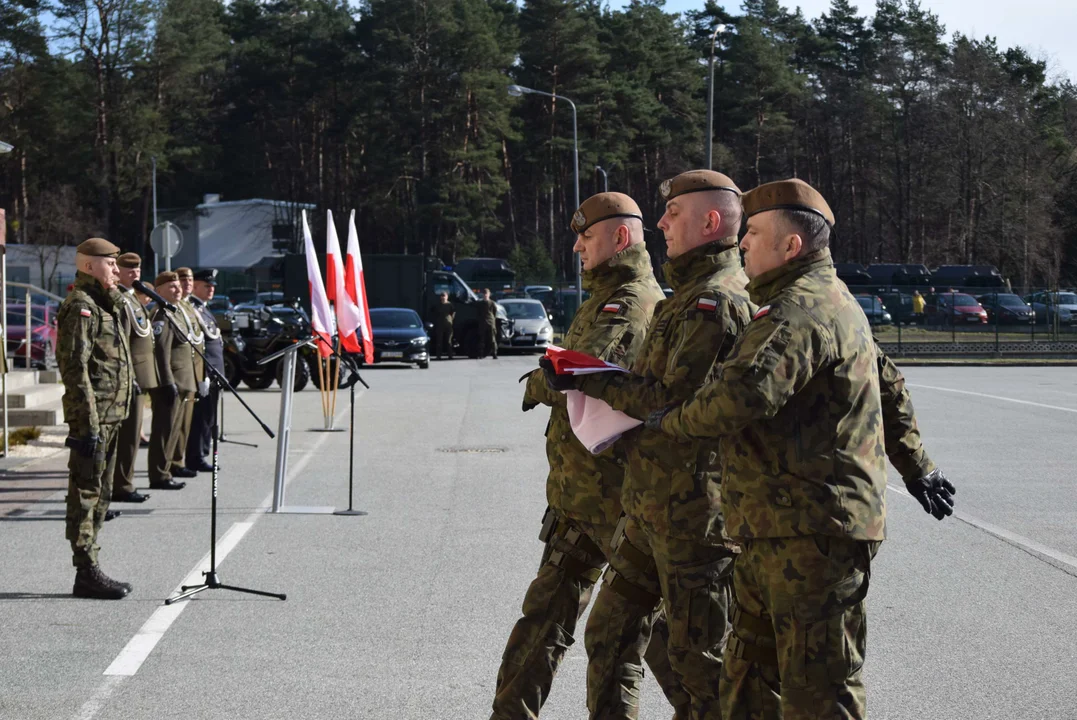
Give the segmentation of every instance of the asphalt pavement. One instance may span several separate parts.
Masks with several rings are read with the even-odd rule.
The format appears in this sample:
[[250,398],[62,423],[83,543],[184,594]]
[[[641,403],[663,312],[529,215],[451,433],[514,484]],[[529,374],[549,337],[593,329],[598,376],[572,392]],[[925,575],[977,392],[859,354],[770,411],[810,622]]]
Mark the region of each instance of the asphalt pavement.
[[[103,528],[100,539],[103,570],[136,586],[132,597],[116,602],[72,599],[70,551],[63,536],[63,491],[55,492],[0,518],[0,718],[18,720],[357,718],[487,718],[500,654],[542,550],[536,536],[545,503],[544,410],[521,414],[519,376],[535,365],[534,356],[508,356],[498,360],[435,362],[430,369],[375,367],[364,373],[372,388],[357,395],[355,506],[369,515],[270,514],[275,445],[231,398],[226,408],[228,438],[260,444],[258,448],[224,443],[220,457],[218,563],[222,583],[288,594],[283,601],[219,589],[167,607],[162,604],[183,582],[198,579],[210,546],[210,476],[201,475],[180,492],[159,491]],[[866,677],[872,718],[1077,718],[1077,482],[1072,471],[1077,464],[1077,372],[1070,368],[917,368],[906,370],[928,449],[958,487],[958,516],[939,523],[924,513],[891,475],[889,534],[873,568]],[[323,432],[320,394],[310,389],[296,396],[287,493],[288,505],[347,507],[348,432]],[[580,637],[568,655],[542,717],[584,718],[585,652]],[[280,394],[245,390],[244,398],[276,430]],[[669,709],[652,679],[647,677],[641,718],[669,718]],[[23,469],[44,478],[64,472],[62,456]],[[347,428],[348,394],[337,396],[337,428]]]

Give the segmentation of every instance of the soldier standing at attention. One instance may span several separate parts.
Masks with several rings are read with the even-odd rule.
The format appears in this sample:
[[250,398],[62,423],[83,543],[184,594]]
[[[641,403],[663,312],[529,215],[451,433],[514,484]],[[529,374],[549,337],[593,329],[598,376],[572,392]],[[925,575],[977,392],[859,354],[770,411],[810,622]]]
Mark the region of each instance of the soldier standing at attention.
[[443,351],[447,353],[449,360],[453,359],[453,324],[455,317],[455,308],[449,301],[448,292],[442,292],[439,296],[439,303],[433,307],[433,319],[435,339],[435,352],[437,359],[441,359]]
[[[199,353],[191,351],[194,376],[194,389],[184,396],[183,412],[176,430],[177,434],[172,456],[171,473],[172,477],[192,478],[197,476],[197,471],[188,467],[185,462],[185,454],[191,430],[196,399],[204,397],[208,394],[208,384],[205,377],[204,361]],[[194,284],[193,271],[185,266],[176,270],[181,289],[181,299],[175,303],[178,309],[175,318],[187,332],[193,346],[201,353],[205,353],[205,337],[190,300]]]
[[[209,364],[220,373],[224,375],[224,342],[214,316],[207,304],[215,295],[217,269],[209,268],[194,272],[193,289],[189,301],[200,331],[205,338],[204,353]],[[209,390],[195,401],[190,433],[187,442],[185,458],[185,466],[191,471],[211,472],[214,467],[205,459],[211,450],[212,430],[216,423],[216,417],[219,400],[219,390],[210,377],[211,373],[207,369],[205,381]]]
[[491,291],[485,287],[483,294],[481,313],[481,324],[480,328],[481,344],[480,359],[488,354],[492,354],[494,360],[498,358],[497,309],[497,303],[491,299]]
[[[834,216],[820,193],[798,179],[761,185],[742,198],[749,229],[742,242],[751,298],[760,308],[713,380],[683,405],[654,412],[645,425],[683,439],[722,437],[722,509],[728,533],[743,546],[734,568],[733,634],[725,649],[720,689],[723,719],[822,717],[865,718],[866,696],[861,674],[866,648],[866,599],[872,559],[885,535],[885,454],[889,449],[892,461],[919,441],[902,383],[893,377],[881,388],[880,369],[886,363],[877,351],[865,316],[834,270],[828,246]],[[909,485],[926,509],[944,517],[954,489],[937,469]],[[908,413],[888,428],[883,408],[904,402]],[[900,438],[911,445],[896,447]]]
[[[186,396],[194,392],[194,365],[188,337],[178,334],[169,319],[170,311],[158,306],[153,315],[153,330],[155,338],[155,359],[159,382],[158,387],[151,392],[152,415],[148,467],[150,487],[156,489],[178,490],[186,486],[184,482],[174,480],[171,471],[174,444],[178,436],[175,430],[182,418]],[[182,293],[177,273],[170,271],[159,273],[154,283],[157,293],[170,303],[178,303]],[[180,319],[177,324],[183,329],[183,323]]]
[[[726,535],[718,500],[720,488],[719,442],[715,439],[672,440],[660,432],[644,429],[625,436],[618,444],[627,460],[621,500],[626,514],[618,528],[608,569],[588,621],[585,637],[589,659],[588,704],[592,717],[606,717],[621,702],[639,700],[620,693],[622,667],[640,675],[654,617],[664,609],[669,635],[667,652],[676,677],[690,697],[690,708],[678,709],[678,718],[721,718],[718,695],[722,650],[727,633],[731,577],[736,548]],[[655,406],[675,404],[690,398],[728,353],[751,319],[752,312],[737,246],[742,214],[739,189],[729,177],[710,170],[694,170],[664,182],[659,188],[667,210],[657,225],[665,234],[669,259],[663,271],[675,294],[658,304],[631,374],[609,373],[580,377],[547,373],[551,385],[560,390],[578,389],[642,420]]]
[[[593,456],[578,440],[570,427],[565,396],[550,389],[540,369],[528,378],[523,403],[525,412],[541,403],[552,407],[546,434],[550,471],[547,480],[548,507],[539,537],[545,544],[538,574],[527,590],[523,602],[523,614],[511,631],[498,673],[492,718],[503,720],[538,717],[543,702],[549,695],[554,675],[568,647],[573,644],[578,618],[585,610],[605,564],[621,510],[620,498],[624,468],[609,449]],[[664,297],[654,277],[643,239],[642,215],[634,200],[620,193],[601,193],[586,200],[573,216],[571,227],[578,235],[574,250],[580,253],[584,270],[583,281],[591,296],[580,308],[564,338],[563,346],[625,366],[632,364],[641,346],[646,326],[656,303]],[[647,660],[667,695],[678,693],[663,643],[652,642]],[[625,689],[625,693],[638,693],[638,687]]]
[[132,591],[131,585],[110,579],[99,569],[97,537],[110,503],[119,428],[128,415],[133,381],[128,341],[121,325],[123,302],[116,287],[119,277],[115,261],[120,249],[103,238],[91,238],[76,247],[77,274],[74,287],[60,306],[57,319],[58,337],[57,359],[65,390],[63,401],[65,419],[69,427],[69,485],[66,500],[66,536],[71,545],[76,573],[72,595],[85,598],[121,599]]
[[142,395],[156,388],[158,383],[154,354],[153,330],[149,317],[142,304],[135,296],[132,284],[141,278],[141,258],[137,253],[129,252],[118,257],[120,295],[122,299],[121,324],[128,338],[134,378],[133,393],[130,412],[119,430],[116,467],[113,478],[112,501],[142,503],[150,496],[137,492],[133,483],[137,453],[140,444],[144,405]]

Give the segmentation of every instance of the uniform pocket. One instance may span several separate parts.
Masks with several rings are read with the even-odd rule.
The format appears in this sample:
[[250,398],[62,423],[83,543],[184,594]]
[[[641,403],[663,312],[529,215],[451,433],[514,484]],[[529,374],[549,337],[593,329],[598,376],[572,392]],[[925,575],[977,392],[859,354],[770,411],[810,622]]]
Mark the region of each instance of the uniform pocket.
[[804,683],[809,687],[818,688],[844,683],[859,672],[863,666],[866,643],[866,620],[863,600],[867,590],[867,576],[861,572],[856,573],[816,594],[798,599],[794,606],[796,628],[789,681],[796,686]]
[[674,569],[675,585],[671,589],[668,618],[671,649],[705,652],[713,647],[716,651],[728,629],[728,615],[730,591],[729,577],[734,558],[728,557],[713,561],[690,565],[679,566]]

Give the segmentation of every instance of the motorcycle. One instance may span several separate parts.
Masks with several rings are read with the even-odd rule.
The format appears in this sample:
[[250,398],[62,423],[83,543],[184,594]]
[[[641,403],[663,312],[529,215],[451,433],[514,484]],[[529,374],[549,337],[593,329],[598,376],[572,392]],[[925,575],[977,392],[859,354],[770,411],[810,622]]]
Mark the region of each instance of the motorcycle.
[[[275,381],[280,385],[283,375],[283,364],[280,358],[261,366],[258,361],[291,345],[310,338],[309,325],[294,308],[282,306],[240,305],[231,311],[226,323],[225,362],[226,377],[235,386],[240,380],[253,389],[268,389]],[[313,347],[304,347],[299,352],[294,385],[294,391],[302,391],[311,380],[317,354]]]

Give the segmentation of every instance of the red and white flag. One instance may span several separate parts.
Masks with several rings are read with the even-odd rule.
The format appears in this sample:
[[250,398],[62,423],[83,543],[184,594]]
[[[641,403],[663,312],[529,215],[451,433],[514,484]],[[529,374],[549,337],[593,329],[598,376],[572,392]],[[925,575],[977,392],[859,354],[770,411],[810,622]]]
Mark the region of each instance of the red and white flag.
[[344,263],[331,210],[327,214],[327,298],[333,302],[336,313],[337,329],[341,342],[341,346],[344,351],[357,353],[361,351],[357,338],[357,333],[362,323],[358,306],[346,290]]
[[329,357],[332,353],[331,337],[332,331],[332,315],[330,306],[323,283],[311,233],[307,220],[305,210],[302,210],[302,228],[304,235],[305,251],[307,263],[307,269],[311,300],[311,322],[313,333],[325,342],[315,339],[321,357]]
[[373,364],[374,360],[374,350],[370,316],[362,264],[355,222],[355,210],[350,214],[347,250],[347,255],[345,263],[345,290],[355,304],[361,321],[360,328],[364,363]]

